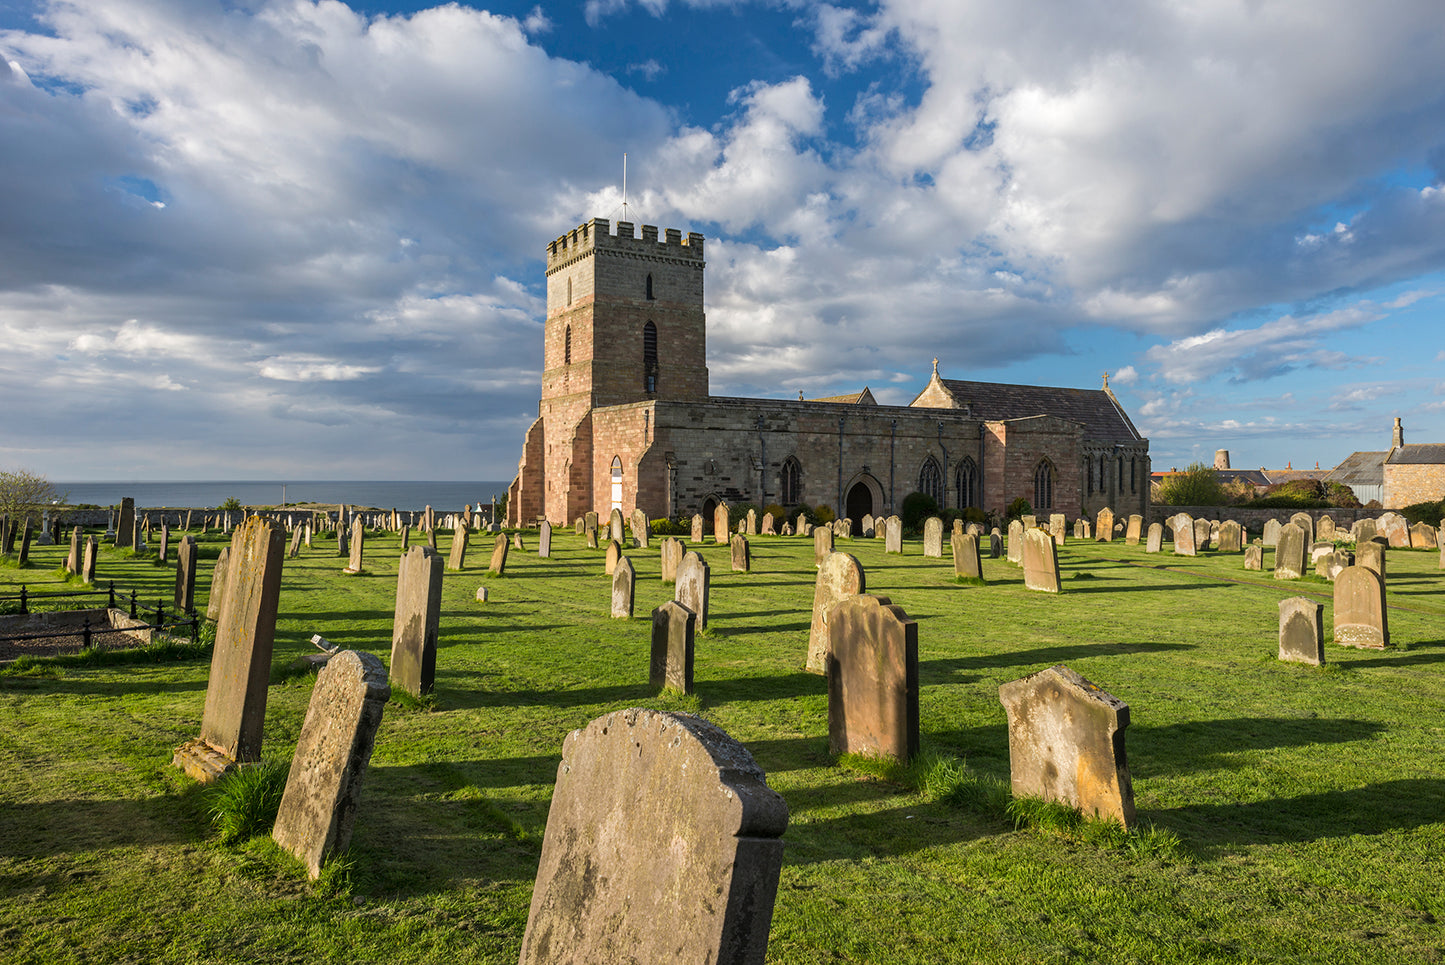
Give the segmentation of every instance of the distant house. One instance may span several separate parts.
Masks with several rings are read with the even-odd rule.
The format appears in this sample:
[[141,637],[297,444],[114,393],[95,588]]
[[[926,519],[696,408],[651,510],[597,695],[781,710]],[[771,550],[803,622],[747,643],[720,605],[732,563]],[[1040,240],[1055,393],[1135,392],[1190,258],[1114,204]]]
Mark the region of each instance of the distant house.
[[1351,488],[1362,504],[1377,500],[1384,508],[1397,509],[1414,504],[1445,499],[1445,443],[1405,444],[1401,419],[1395,418],[1391,448],[1384,452],[1354,452],[1325,477],[1326,481],[1343,483]]

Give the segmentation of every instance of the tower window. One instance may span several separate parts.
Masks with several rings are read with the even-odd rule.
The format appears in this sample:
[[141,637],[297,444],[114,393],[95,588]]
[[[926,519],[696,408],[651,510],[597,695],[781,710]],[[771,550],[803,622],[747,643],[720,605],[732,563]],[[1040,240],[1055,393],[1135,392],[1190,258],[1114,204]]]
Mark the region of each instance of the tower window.
[[645,296],[647,300],[655,300],[653,285],[653,276],[649,273],[646,277],[645,288]]
[[1033,509],[1039,510],[1052,508],[1052,468],[1046,459],[1037,466],[1034,476],[1034,494]]
[[975,462],[970,458],[965,457],[956,470],[957,507],[964,508],[978,505],[977,489],[978,485],[978,471]]
[[658,359],[657,332],[655,324],[649,320],[644,327],[643,334],[643,353],[644,383],[645,391],[650,394],[657,392]]
[[926,459],[920,472],[918,490],[931,496],[935,501],[941,505],[943,501],[943,486],[942,473],[936,460],[931,456]]
[[801,467],[799,461],[794,457],[790,456],[783,464],[781,475],[781,494],[782,504],[786,507],[791,507],[797,505],[801,502]]
[[570,305],[573,299],[572,288],[572,279],[569,277],[566,282],[566,304]]
[[570,365],[572,361],[572,335],[570,325],[565,327],[564,342],[564,364]]

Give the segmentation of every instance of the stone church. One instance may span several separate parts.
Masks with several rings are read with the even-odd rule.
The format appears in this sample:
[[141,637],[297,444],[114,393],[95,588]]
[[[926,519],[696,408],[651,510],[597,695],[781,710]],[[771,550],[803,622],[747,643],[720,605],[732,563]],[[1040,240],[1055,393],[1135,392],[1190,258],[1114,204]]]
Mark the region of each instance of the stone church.
[[907,406],[878,405],[869,390],[814,401],[710,396],[706,358],[703,235],[643,225],[638,238],[631,223],[592,219],[550,243],[547,252],[547,306],[540,413],[527,432],[517,476],[508,489],[507,522],[526,526],[542,518],[564,525],[587,512],[642,509],[650,518],[709,515],[717,503],[824,507],[853,519],[899,512],[904,497],[918,490],[931,494],[943,509],[975,507],[999,513],[1021,496],[1040,514],[1092,515],[1107,505],[1118,515],[1147,512],[1150,474],[1148,447],[1107,385],[1091,390],[942,379],[936,361],[929,385]]

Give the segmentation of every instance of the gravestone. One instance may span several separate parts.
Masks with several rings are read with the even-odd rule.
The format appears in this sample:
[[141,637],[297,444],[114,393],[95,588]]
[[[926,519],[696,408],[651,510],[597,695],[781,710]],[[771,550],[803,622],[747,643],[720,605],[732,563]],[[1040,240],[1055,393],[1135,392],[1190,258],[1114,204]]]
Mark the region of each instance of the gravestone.
[[1290,523],[1280,528],[1275,553],[1275,567],[1274,578],[1278,580],[1291,580],[1300,579],[1306,571],[1305,531],[1296,524]]
[[617,562],[612,572],[611,614],[612,618],[631,619],[633,615],[635,583],[635,572],[630,560],[623,556]]
[[172,761],[194,779],[206,783],[218,778],[237,763],[259,760],[285,547],[284,530],[262,517],[251,517],[233,534],[203,713],[200,736],[178,747]]
[[168,522],[163,521],[161,525],[161,532],[157,559],[159,563],[164,564],[168,562],[169,556],[169,551],[170,531]]
[[98,538],[93,535],[86,538],[81,573],[82,581],[88,584],[94,584],[96,575],[96,565],[98,553]]
[[748,508],[745,519],[745,534],[750,536],[757,535],[757,514],[755,508]]
[[1075,519],[1073,526],[1073,535],[1074,539],[1079,540],[1083,539],[1083,529],[1084,521],[1081,519]]
[[216,562],[213,568],[208,598],[207,619],[215,621],[219,620],[225,596],[227,572],[229,568],[230,546],[224,546],[220,551]]
[[833,531],[826,527],[818,527],[813,531],[815,566],[821,566],[823,562],[834,549],[835,543]]
[[1065,666],[1056,666],[1002,685],[998,694],[1007,714],[1012,793],[1017,797],[1037,797],[1070,805],[1088,816],[1116,820],[1127,829],[1136,818],[1124,733],[1130,721],[1129,706]]
[[710,568],[698,553],[690,551],[684,555],[678,567],[675,585],[675,601],[686,607],[696,615],[696,626],[699,631],[707,628],[710,587]]
[[393,636],[390,664],[390,678],[393,685],[417,697],[430,693],[434,686],[443,575],[443,562],[439,554],[427,546],[416,546],[403,553],[400,559],[394,610]]
[[1020,521],[1026,531],[1035,528],[1037,525],[1037,520],[1035,515],[1030,515],[1026,514],[1020,517]]
[[1340,572],[1346,568],[1355,564],[1355,557],[1353,553],[1340,547],[1328,558],[1325,575],[1332,583],[1336,580]]
[[1263,549],[1262,545],[1251,545],[1245,548],[1244,559],[1244,569],[1249,570],[1262,571]]
[[639,548],[650,549],[650,523],[646,514],[639,508],[635,508],[630,519],[635,545]]
[[1212,535],[1212,528],[1209,520],[1198,519],[1194,521],[1194,540],[1196,552],[1209,549]]
[[691,524],[690,541],[694,543],[699,543],[703,541],[704,537],[704,522],[703,517],[699,514],[695,514],[692,518]]
[[1175,555],[1190,556],[1197,556],[1197,550],[1195,540],[1196,532],[1192,519],[1187,518],[1175,527],[1173,534],[1174,539],[1173,551]]
[[746,749],[712,724],[690,715],[634,709],[603,715],[565,738],[518,965],[590,965],[594,963],[668,963],[672,965],[763,965],[783,854],[781,836],[787,824],[787,807]]
[[72,531],[70,545],[64,567],[67,572],[78,576],[80,572],[82,537],[82,530],[81,526],[75,526]]
[[[138,554],[143,552],[146,546],[144,537],[143,522],[143,518],[137,517],[133,523],[130,535],[131,543],[131,550]],[[283,535],[283,552],[284,550],[284,533]]]
[[524,551],[525,547],[522,533],[518,532],[514,532],[511,539],[512,548],[520,551]]
[[1008,528],[1007,555],[1008,561],[1017,564],[1022,564],[1023,552],[1024,528],[1020,520],[1015,519],[1010,522]]
[[1387,512],[1380,516],[1377,522],[1377,535],[1385,537],[1390,548],[1409,548],[1410,542],[1408,523],[1399,513]]
[[21,540],[21,547],[17,559],[19,566],[23,568],[27,565],[33,537],[34,526],[32,521],[28,516],[24,521]]
[[1126,544],[1136,546],[1139,544],[1143,530],[1143,516],[1136,514],[1132,514],[1128,517],[1126,533]]
[[1357,544],[1355,554],[1357,564],[1372,569],[1381,577],[1382,581],[1387,581],[1387,544],[1383,538],[1376,536]]
[[622,557],[622,549],[620,543],[614,539],[608,541],[605,559],[605,574],[609,576],[613,575],[618,562]]
[[406,553],[410,548],[410,524],[404,524],[401,528],[401,551]]
[[1342,569],[1334,584],[1334,642],[1341,645],[1365,648],[1382,649],[1390,646],[1384,581],[1371,569],[1358,565]]
[[803,533],[804,527],[808,525],[808,522],[806,514],[800,512],[797,517],[795,523],[795,532],[801,535]]
[[863,538],[874,538],[875,534],[875,522],[874,517],[870,514],[866,514],[862,517],[861,524],[861,534]]
[[994,559],[1002,558],[1003,552],[1003,540],[999,529],[996,527],[991,530],[989,535],[990,557]]
[[126,497],[121,500],[119,515],[116,527],[116,543],[118,547],[129,543],[134,539],[135,523],[135,515],[134,498]]
[[[463,524],[459,524],[453,532],[447,568],[456,571],[464,570],[466,555],[469,544],[470,530]],[[520,534],[515,535],[520,539]]]
[[1279,660],[1305,663],[1317,666],[1324,665],[1322,618],[1323,605],[1311,599],[1303,597],[1295,597],[1279,601]]
[[661,581],[665,583],[675,583],[677,570],[685,552],[685,547],[681,540],[669,537],[663,540],[660,547]]
[[690,609],[674,601],[667,601],[652,612],[652,625],[649,680],[650,687],[659,690],[670,690],[684,694],[692,694],[693,688],[694,645],[696,616]]
[[1156,522],[1150,524],[1147,531],[1146,550],[1147,553],[1158,553],[1162,550],[1163,528],[1162,524]]
[[885,522],[885,553],[902,553],[902,524],[900,516],[892,515]]
[[852,520],[846,517],[835,521],[834,526],[835,535],[841,538],[848,539],[852,539]]
[[1220,524],[1217,546],[1218,551],[1222,553],[1239,553],[1242,545],[1242,528],[1238,522],[1230,520]]
[[575,531],[575,535],[579,536],[583,536],[585,531],[585,519],[579,515],[574,522]]
[[715,543],[722,544],[727,542],[730,534],[729,517],[729,509],[726,503],[720,503],[714,508],[713,519],[713,530]]
[[747,539],[741,534],[735,534],[730,541],[730,559],[732,572],[750,573],[750,548]]
[[1095,537],[1097,541],[1109,542],[1113,540],[1114,515],[1111,509],[1106,507],[1097,513],[1094,527]]
[[194,609],[194,593],[198,554],[198,546],[195,537],[187,535],[182,538],[178,546],[173,601],[174,606],[181,612],[192,613]]
[[964,520],[961,518],[954,518],[951,533],[964,533]]
[[504,575],[509,549],[509,544],[505,534],[498,534],[495,539],[493,552],[490,561],[488,572],[492,574]]
[[760,531],[762,535],[777,535],[776,518],[771,512],[763,514]]
[[956,577],[979,579],[983,578],[978,541],[974,536],[955,532],[950,539]]
[[822,674],[826,673],[829,642],[828,613],[831,607],[843,600],[866,592],[865,574],[858,560],[849,553],[833,552],[822,562],[816,580],[805,669],[811,672]]
[[294,559],[298,557],[304,534],[303,527],[297,526],[293,531],[292,537],[287,555],[289,559]]
[[539,558],[550,558],[551,554],[552,528],[550,522],[544,520],[540,525],[538,547],[538,554]]
[[609,538],[621,544],[625,537],[624,522],[621,512],[619,508],[612,508],[609,518]]
[[1437,549],[1437,540],[1435,528],[1426,522],[1419,522],[1409,527],[1410,547],[1417,549]]
[[1262,535],[1263,539],[1263,544],[1266,548],[1276,546],[1279,536],[1282,527],[1280,522],[1276,519],[1270,519],[1265,522]]
[[919,751],[919,737],[917,624],[898,606],[892,605],[888,598],[861,594],[840,601],[828,610],[829,649],[826,657],[828,692],[830,754],[848,753],[892,758],[906,765]]
[[305,716],[272,833],[277,844],[304,862],[312,879],[318,878],[325,861],[348,848],[358,809],[362,782],[390,692],[385,669],[373,654],[345,650],[331,656],[319,671]]
[[1086,519],[1083,523],[1083,534],[1082,538],[1085,540],[1089,540],[1093,539],[1093,532],[1092,523]]
[[1032,590],[1056,593],[1060,591],[1060,578],[1057,557],[1057,548],[1052,539],[1046,532],[1036,529],[1029,529],[1024,532],[1022,557],[1025,588]]
[[350,574],[358,574],[362,572],[364,560],[365,527],[361,518],[357,516],[352,521],[349,554],[349,564],[342,572]]
[[595,511],[588,511],[584,516],[583,534],[587,540],[587,544],[589,548],[598,548],[598,542],[599,518]]
[[1056,545],[1061,547],[1066,545],[1066,517],[1062,514],[1050,514],[1048,530]]
[[943,522],[941,518],[934,516],[926,519],[924,524],[923,545],[923,555],[926,557],[941,558],[942,550]]
[[1377,534],[1377,529],[1375,520],[1371,519],[1359,519],[1351,526],[1351,536],[1356,544],[1374,538]]
[[1333,541],[1336,537],[1336,525],[1331,516],[1325,515],[1320,518],[1316,523],[1316,539],[1323,541]]
[[1315,541],[1314,526],[1313,516],[1306,512],[1298,512],[1291,515],[1289,522],[1298,526],[1305,533],[1305,545],[1309,545]]

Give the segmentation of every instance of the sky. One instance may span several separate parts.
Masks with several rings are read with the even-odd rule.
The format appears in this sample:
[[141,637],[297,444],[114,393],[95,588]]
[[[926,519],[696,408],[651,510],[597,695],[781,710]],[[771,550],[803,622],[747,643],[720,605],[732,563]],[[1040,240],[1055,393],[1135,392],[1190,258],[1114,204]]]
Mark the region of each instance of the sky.
[[622,156],[627,153],[627,220],[706,235],[708,348],[712,394],[792,398],[870,388],[881,403],[908,404],[928,381],[935,356],[944,377],[1097,388],[1104,374],[1150,446],[1156,471],[1230,452],[1234,468],[1332,466],[1355,450],[1386,450],[1396,416],[1411,442],[1445,442],[1445,41],[1437,0],[1014,0],[916,0],[845,4],[789,0],[594,0],[477,5],[293,0],[0,0],[0,464],[67,481],[177,479],[511,479],[540,394],[545,244],[588,218],[622,219]]

